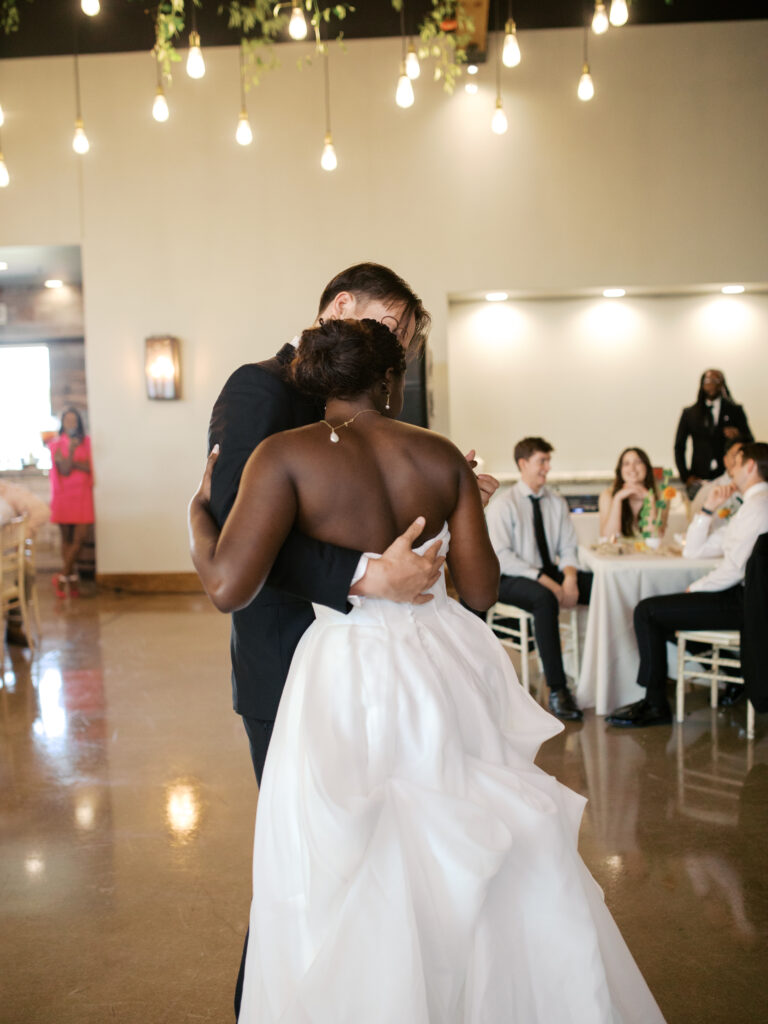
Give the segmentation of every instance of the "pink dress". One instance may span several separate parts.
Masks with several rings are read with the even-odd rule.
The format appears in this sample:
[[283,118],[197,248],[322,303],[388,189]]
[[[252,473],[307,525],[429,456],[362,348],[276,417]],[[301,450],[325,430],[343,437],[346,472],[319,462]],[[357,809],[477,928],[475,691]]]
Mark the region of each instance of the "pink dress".
[[[69,453],[70,438],[66,435],[59,435],[49,443],[53,464],[50,477],[51,485],[51,521],[55,523],[70,524],[94,523],[94,512],[91,474],[74,468],[68,477],[61,475],[56,467],[55,454],[60,451],[66,457]],[[90,438],[86,436],[76,448],[74,454],[74,460],[82,462],[91,460],[91,447]]]

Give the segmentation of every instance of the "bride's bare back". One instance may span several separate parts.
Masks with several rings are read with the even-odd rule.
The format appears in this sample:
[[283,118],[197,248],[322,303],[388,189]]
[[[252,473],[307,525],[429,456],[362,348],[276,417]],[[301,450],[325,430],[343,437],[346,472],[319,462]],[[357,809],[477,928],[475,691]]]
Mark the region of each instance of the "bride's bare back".
[[384,417],[372,409],[362,412],[350,426],[338,429],[339,443],[331,443],[329,426],[320,423],[275,435],[262,442],[249,459],[243,474],[237,498],[216,547],[216,563],[226,584],[233,607],[246,605],[259,590],[287,534],[294,525],[317,540],[365,551],[382,552],[420,515],[427,521],[417,544],[436,535],[447,520],[452,537],[448,561],[456,588],[469,605],[481,609],[493,603],[498,582],[498,564],[487,536],[478,487],[472,471],[455,446],[440,435]]

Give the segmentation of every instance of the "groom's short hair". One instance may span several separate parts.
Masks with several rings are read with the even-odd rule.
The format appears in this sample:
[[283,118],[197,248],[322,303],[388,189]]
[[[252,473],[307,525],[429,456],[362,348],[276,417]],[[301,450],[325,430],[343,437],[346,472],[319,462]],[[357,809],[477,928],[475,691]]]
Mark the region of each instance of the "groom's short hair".
[[318,313],[320,315],[339,293],[345,292],[371,300],[402,303],[405,307],[405,314],[408,319],[414,318],[415,329],[413,339],[409,348],[416,351],[422,347],[426,340],[431,324],[431,317],[418,296],[408,284],[392,270],[382,265],[370,262],[350,266],[335,276],[324,289],[320,299]]

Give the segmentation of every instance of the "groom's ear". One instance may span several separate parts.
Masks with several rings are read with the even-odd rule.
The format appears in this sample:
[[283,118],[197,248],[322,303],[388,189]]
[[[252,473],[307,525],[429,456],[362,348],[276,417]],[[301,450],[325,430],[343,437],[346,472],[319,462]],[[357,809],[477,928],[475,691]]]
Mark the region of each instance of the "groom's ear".
[[341,291],[335,295],[322,314],[323,319],[347,319],[353,317],[356,304],[355,296],[346,291]]

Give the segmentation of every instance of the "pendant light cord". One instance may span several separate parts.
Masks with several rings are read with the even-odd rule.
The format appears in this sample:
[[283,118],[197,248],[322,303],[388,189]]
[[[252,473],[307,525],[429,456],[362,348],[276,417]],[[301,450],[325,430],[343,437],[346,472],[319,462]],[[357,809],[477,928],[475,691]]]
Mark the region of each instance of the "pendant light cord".
[[331,134],[330,104],[330,87],[329,64],[329,55],[326,47],[323,53],[324,81],[325,110],[326,114],[326,134]]
[[241,111],[246,111],[245,77],[245,69],[244,50],[245,40],[241,40],[239,51],[240,90],[241,106]]

